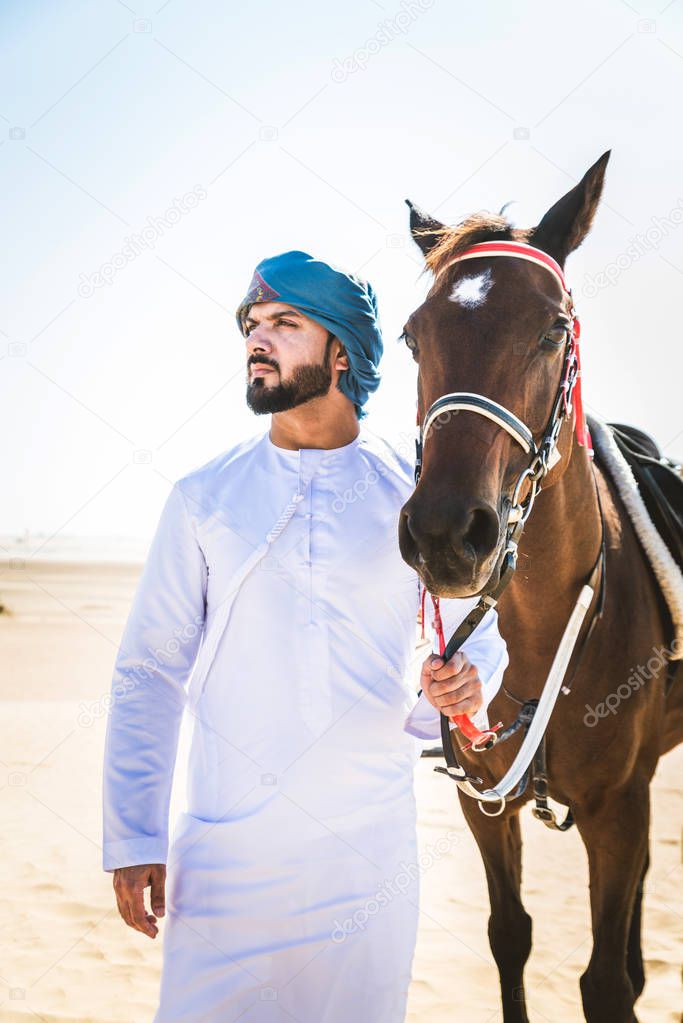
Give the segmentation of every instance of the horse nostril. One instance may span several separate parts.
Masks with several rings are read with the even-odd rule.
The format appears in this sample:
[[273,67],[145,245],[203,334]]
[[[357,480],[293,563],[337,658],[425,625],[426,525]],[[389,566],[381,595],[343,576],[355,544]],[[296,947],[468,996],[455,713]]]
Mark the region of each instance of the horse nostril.
[[471,510],[468,523],[461,536],[462,545],[472,551],[476,556],[485,557],[494,550],[497,544],[499,532],[499,523],[498,518],[494,510],[488,507],[476,507]]
[[402,519],[404,527],[403,535],[399,534],[399,541],[405,552],[412,548],[416,551],[418,550],[418,539],[414,529],[414,524],[411,519],[410,511],[404,511],[402,515]]
[[411,564],[420,562],[423,560],[420,548],[421,544],[421,540],[414,519],[411,515],[410,510],[403,510],[401,517],[401,524],[402,528],[399,529],[399,547],[404,558]]

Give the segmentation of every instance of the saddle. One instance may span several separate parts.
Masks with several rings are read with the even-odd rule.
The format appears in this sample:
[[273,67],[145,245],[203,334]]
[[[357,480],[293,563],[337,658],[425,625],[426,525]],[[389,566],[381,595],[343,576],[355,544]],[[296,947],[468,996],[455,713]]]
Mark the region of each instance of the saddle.
[[643,431],[633,426],[619,423],[607,423],[615,442],[631,469],[641,496],[654,525],[681,571],[683,571],[683,477],[681,467],[663,455],[654,439]]

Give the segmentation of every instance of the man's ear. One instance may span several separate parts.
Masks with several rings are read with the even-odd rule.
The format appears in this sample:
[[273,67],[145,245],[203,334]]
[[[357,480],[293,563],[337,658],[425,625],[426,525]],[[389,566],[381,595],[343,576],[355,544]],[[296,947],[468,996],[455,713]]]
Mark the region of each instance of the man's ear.
[[531,244],[549,254],[563,266],[567,256],[581,244],[589,231],[601,197],[606,167],[611,151],[607,151],[586,173],[579,183],[548,210],[529,238]]
[[349,363],[347,354],[344,345],[332,331],[328,330],[326,350],[325,356],[327,362],[333,368],[341,371],[349,369]]
[[349,370],[349,364],[348,355],[342,343],[339,341],[339,350],[337,353],[335,360],[335,368],[342,370]]

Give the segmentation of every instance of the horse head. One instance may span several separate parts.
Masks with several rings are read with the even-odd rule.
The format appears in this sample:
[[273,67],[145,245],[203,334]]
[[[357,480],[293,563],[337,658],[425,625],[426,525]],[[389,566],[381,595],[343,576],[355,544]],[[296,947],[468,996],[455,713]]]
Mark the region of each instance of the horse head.
[[[600,199],[609,151],[589,169],[580,182],[549,209],[535,228],[515,229],[504,216],[476,214],[454,228],[446,227],[409,203],[411,232],[435,278],[424,302],[407,320],[403,336],[418,365],[418,422],[424,427],[421,473],[413,494],[400,511],[399,540],[403,560],[416,569],[430,593],[446,597],[467,597],[495,587],[500,574],[510,521],[533,485],[524,473],[542,441],[561,393],[569,348],[573,343],[573,307],[561,275],[567,256],[582,243],[589,230]],[[559,432],[543,486],[555,484],[566,470],[573,448],[575,408],[558,422]],[[516,243],[532,258],[503,258],[492,245],[474,250],[481,242]],[[460,394],[460,401],[440,414],[439,397]],[[556,263],[551,274],[536,250]],[[470,406],[466,407],[461,395],[470,395]]]

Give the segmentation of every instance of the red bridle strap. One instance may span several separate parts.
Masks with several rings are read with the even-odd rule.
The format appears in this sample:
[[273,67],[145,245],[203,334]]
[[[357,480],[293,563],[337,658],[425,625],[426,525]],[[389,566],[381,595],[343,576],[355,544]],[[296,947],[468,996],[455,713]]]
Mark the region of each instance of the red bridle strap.
[[475,244],[453,258],[447,266],[465,259],[495,256],[510,256],[524,259],[542,266],[554,274],[566,295],[571,299],[571,294],[566,284],[563,271],[559,263],[546,253],[526,243],[511,241],[489,241]]

